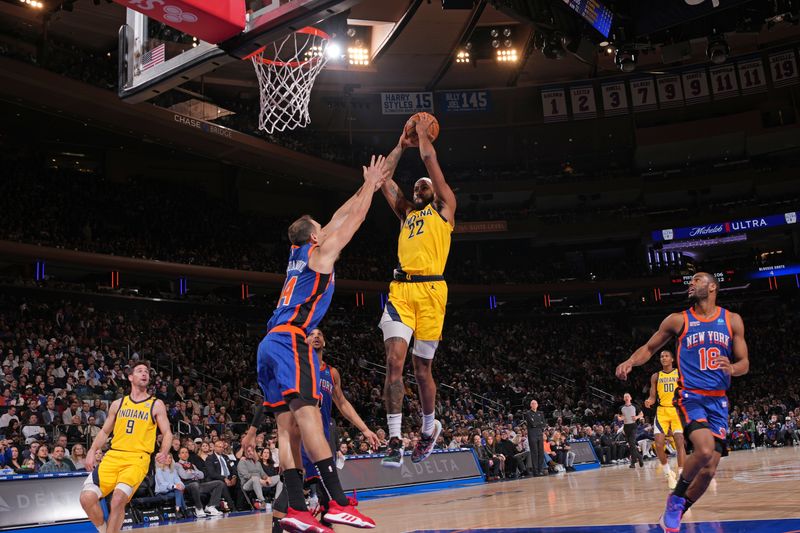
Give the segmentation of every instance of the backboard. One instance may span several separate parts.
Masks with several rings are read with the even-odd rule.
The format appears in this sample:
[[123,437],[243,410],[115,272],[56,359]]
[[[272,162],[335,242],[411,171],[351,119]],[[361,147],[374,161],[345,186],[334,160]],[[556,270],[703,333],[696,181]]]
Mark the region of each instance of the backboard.
[[[356,5],[361,0],[216,0],[214,1],[244,2],[246,6],[244,32],[221,43],[209,43],[174,28],[128,7],[126,22],[119,30],[119,96],[132,104],[151,99],[179,85],[213,71],[226,64],[246,58],[262,47],[303,27],[317,24]],[[165,4],[168,0],[145,0],[151,3],[157,3],[165,10],[180,11]],[[185,15],[179,12],[175,16]]]

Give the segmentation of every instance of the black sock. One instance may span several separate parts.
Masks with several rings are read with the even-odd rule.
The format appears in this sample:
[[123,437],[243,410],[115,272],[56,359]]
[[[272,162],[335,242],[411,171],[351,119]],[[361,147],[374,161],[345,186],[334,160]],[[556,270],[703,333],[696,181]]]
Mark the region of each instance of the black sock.
[[298,511],[308,511],[303,492],[303,487],[304,483],[302,470],[298,469],[290,469],[285,471],[284,472],[284,489],[287,493],[289,506],[290,507]]
[[283,528],[281,527],[279,521],[281,520],[278,518],[273,518],[272,523],[272,533],[281,533],[283,532]]
[[333,458],[331,457],[315,463],[321,477],[321,481],[324,488],[331,500],[335,500],[339,505],[344,506],[349,504],[347,497],[345,495],[341,485]]
[[673,495],[683,498],[685,497],[686,490],[687,490],[691,483],[691,480],[686,480],[681,473],[678,480],[675,488],[673,492]]
[[288,512],[288,492],[285,486],[285,480],[284,483],[284,487],[278,496],[274,501],[272,506],[273,510],[284,514]]
[[686,497],[685,500],[684,509],[684,513],[688,511],[691,506],[695,503],[695,501],[690,499],[691,498]]

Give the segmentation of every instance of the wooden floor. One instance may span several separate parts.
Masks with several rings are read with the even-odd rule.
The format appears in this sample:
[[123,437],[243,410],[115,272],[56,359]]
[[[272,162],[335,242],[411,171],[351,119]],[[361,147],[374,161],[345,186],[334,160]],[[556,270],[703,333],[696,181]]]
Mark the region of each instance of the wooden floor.
[[[380,532],[404,532],[435,529],[458,530],[477,528],[524,528],[629,524],[642,526],[621,528],[598,528],[597,531],[656,531],[644,524],[656,524],[669,491],[662,474],[657,471],[657,461],[650,461],[641,469],[632,470],[625,465],[547,477],[480,485],[431,493],[400,496],[361,502],[359,508],[376,520]],[[689,511],[683,522],[706,522],[800,518],[800,447],[735,452],[721,462],[716,478],[703,499]],[[193,522],[159,527],[158,533],[269,532],[270,515],[262,514]],[[734,531],[721,525],[707,530],[686,526],[683,530]],[[771,528],[742,528],[735,531],[779,531]],[[340,525],[336,530],[355,531]],[[795,526],[779,530],[799,529]]]

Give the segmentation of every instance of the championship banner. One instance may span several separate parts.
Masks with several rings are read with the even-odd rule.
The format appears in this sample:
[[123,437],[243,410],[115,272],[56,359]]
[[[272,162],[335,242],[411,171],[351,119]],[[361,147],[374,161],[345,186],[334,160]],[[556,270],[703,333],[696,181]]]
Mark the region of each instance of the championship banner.
[[458,234],[475,233],[486,233],[507,232],[508,228],[507,221],[502,220],[500,221],[490,221],[468,222],[460,222],[455,226],[454,233]]
[[480,91],[445,91],[437,94],[439,100],[440,110],[446,112],[476,112],[474,111],[484,112],[490,110],[490,100],[489,91],[482,90]]
[[601,84],[601,89],[603,104],[603,108],[605,116],[623,115],[629,113],[628,105],[628,101],[626,89],[624,82],[618,82]]
[[679,107],[683,105],[683,92],[679,75],[672,75],[670,76],[662,76],[657,78],[658,95],[662,110],[663,108]]
[[710,100],[710,92],[708,84],[708,80],[705,69],[698,69],[700,70],[689,71],[682,74],[683,90],[686,104],[689,105],[707,102]]
[[789,51],[776,53],[769,56],[770,73],[772,80],[773,87],[783,87],[797,84],[799,80],[797,66],[794,50]]
[[393,92],[391,93],[381,93],[381,106],[382,114],[387,115],[412,115],[421,112],[433,113],[433,92]]
[[713,94],[715,100],[720,100],[739,96],[739,85],[735,70],[733,65],[720,65],[709,69]]
[[730,221],[696,226],[652,231],[651,238],[655,242],[690,239],[697,238],[703,238],[740,232],[756,229],[764,229],[797,224],[797,212],[791,212],[755,218],[734,220]]
[[654,80],[649,77],[631,80],[629,83],[631,91],[631,98],[634,112],[652,111],[658,109],[658,104]]
[[767,91],[767,83],[762,60],[758,58],[743,59],[737,63],[742,94],[753,94]]
[[570,87],[570,95],[573,118],[576,120],[583,120],[597,117],[597,113],[596,104],[593,86],[589,85]]
[[541,95],[543,110],[543,118],[545,123],[563,122],[568,120],[568,116],[565,92],[563,88],[541,89]]

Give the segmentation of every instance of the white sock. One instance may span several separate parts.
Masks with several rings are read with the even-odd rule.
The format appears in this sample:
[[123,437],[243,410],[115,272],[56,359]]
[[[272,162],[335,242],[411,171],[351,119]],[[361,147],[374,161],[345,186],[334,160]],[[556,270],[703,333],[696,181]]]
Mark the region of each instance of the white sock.
[[435,413],[427,414],[423,414],[423,423],[421,431],[421,434],[431,436],[434,430]]
[[402,412],[397,414],[387,414],[387,421],[389,433],[389,438],[396,437],[402,439],[401,429],[402,425]]

